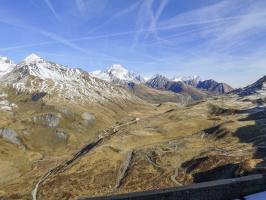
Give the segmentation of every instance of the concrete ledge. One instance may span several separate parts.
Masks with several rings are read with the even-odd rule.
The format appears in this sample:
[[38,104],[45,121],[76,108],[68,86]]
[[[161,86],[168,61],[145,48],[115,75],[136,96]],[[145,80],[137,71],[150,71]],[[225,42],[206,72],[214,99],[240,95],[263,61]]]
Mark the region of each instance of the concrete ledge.
[[183,187],[179,187],[163,189],[151,191],[140,192],[109,196],[101,197],[86,198],[81,198],[78,200],[228,200],[238,198],[259,192],[266,191],[266,176],[261,175],[253,175],[237,178],[220,180],[201,183]]

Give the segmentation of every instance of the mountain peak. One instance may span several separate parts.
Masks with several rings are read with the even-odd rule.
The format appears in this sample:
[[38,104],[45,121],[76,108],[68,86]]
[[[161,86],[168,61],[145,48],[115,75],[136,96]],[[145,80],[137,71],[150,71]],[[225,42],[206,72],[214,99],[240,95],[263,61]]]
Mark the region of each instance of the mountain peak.
[[124,71],[128,71],[125,67],[120,64],[112,64],[108,69],[107,71],[110,71],[115,70],[115,71],[119,70]]
[[41,57],[33,53],[29,55],[23,60],[23,62],[28,63],[35,63],[40,61],[43,60]]
[[156,74],[153,76],[148,80],[157,79],[161,79],[170,80],[165,76],[160,74]]
[[201,80],[200,76],[196,75],[192,75],[194,76],[176,76],[171,79],[172,81],[177,82],[183,82],[187,84],[188,85],[196,87],[197,85]]
[[107,70],[107,72],[115,76],[117,76],[117,78],[124,79],[127,75],[128,77],[129,71],[120,64],[114,64],[110,66]]
[[227,84],[223,83],[220,83],[212,79],[207,79],[209,80],[199,81],[196,87],[200,89],[203,89],[213,93],[220,94],[222,94],[230,92],[234,89],[233,88]]
[[15,63],[8,58],[4,56],[0,56],[0,62],[9,64],[13,64]]
[[103,71],[95,71],[91,73],[94,76],[100,79],[110,82],[116,83],[135,82],[141,82],[143,81],[141,77],[136,75],[133,73],[129,72],[125,67],[120,64],[114,64],[110,66],[110,67]]
[[15,65],[13,61],[12,62],[9,58],[1,56],[0,57],[0,76],[2,76],[7,73],[11,71],[13,70],[11,69],[13,69]]
[[166,85],[168,84],[170,80],[166,77],[162,75],[158,74],[157,74],[154,76],[146,82],[147,85],[153,88],[161,89],[165,89]]

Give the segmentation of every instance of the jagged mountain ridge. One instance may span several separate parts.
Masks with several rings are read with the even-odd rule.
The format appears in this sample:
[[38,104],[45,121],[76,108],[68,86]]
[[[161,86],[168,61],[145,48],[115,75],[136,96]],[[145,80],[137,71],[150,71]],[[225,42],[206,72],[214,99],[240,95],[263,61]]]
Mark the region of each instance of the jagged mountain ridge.
[[191,100],[189,97],[179,93],[177,93],[170,91],[159,90],[148,86],[144,84],[139,84],[132,82],[131,82],[126,86],[128,90],[138,97],[150,103],[157,103],[159,104],[168,102],[172,102],[182,104],[187,104],[191,102]]
[[13,68],[12,71],[5,73],[0,80],[7,85],[10,85],[18,91],[26,91],[31,93],[38,92],[44,92],[53,95],[57,95],[66,99],[70,100],[88,102],[88,103],[109,101],[110,99],[115,100],[125,100],[134,99],[134,97],[124,89],[110,84],[105,81],[103,81],[92,76],[87,72],[80,69],[75,68],[71,68],[48,61],[40,57],[35,54],[31,54]]
[[196,76],[180,77],[175,77],[172,79],[171,80],[178,82],[183,82],[191,86],[208,91],[215,94],[222,94],[227,93],[232,91],[233,89],[232,87],[225,83],[220,83],[212,79],[204,80],[201,79],[200,76],[194,75]]
[[158,75],[160,74],[157,75],[154,77],[150,79],[146,82],[146,85],[150,86],[150,87],[163,90],[167,88],[166,87],[167,85],[170,80],[166,77],[162,75]]
[[[226,93],[232,89],[231,87],[223,83],[218,83],[212,80],[201,81],[200,76],[176,77],[172,79],[167,78],[161,75],[157,75],[146,82],[141,76],[128,71],[128,70],[121,65],[115,64],[103,71],[96,71],[89,73],[81,69],[75,68],[71,68],[48,61],[34,54],[30,54],[23,61],[16,65],[6,57],[2,57],[1,62],[6,64],[2,64],[2,76],[1,81],[10,85],[18,91],[39,92],[44,92],[50,94],[56,94],[66,99],[92,102],[103,101],[113,99],[131,99],[138,94],[133,95],[125,91],[129,83],[144,84],[151,88],[161,90],[166,90],[184,95],[195,100],[201,99],[207,96],[206,91],[216,94]],[[145,88],[141,93],[143,94],[148,88],[142,87],[138,87],[138,93],[141,89]],[[124,88],[120,88],[121,84]],[[154,94],[154,92],[150,92],[150,94]],[[114,85],[120,85],[118,87]]]
[[150,87],[161,90],[166,90],[171,91],[176,93],[180,93],[187,96],[191,97],[193,100],[197,100],[205,98],[208,94],[203,91],[200,90],[181,81],[177,82],[178,81],[172,81],[169,79],[161,75],[156,75],[155,77],[147,81],[146,84],[147,85]]
[[[151,78],[146,81],[139,75],[130,72],[125,68],[121,65],[115,64],[117,65],[113,65],[104,71],[95,71],[90,74],[100,79],[117,84],[125,85],[132,82],[137,84],[144,83],[149,86],[156,89],[164,90],[167,82],[171,81],[173,85],[179,85],[179,87],[185,87],[185,85],[181,86],[181,82],[189,86],[210,92],[214,94],[221,94],[228,93],[234,89],[226,83],[219,83],[211,79],[207,80],[201,80],[200,76],[194,75],[196,76],[176,76],[172,78],[168,78],[159,74],[158,74]],[[176,89],[173,91],[177,93],[180,92]],[[169,87],[172,89],[174,87]],[[160,79],[157,78],[160,77]]]
[[266,94],[266,76],[264,76],[257,81],[250,85],[246,86],[246,87],[235,90],[234,93],[238,94],[242,96],[246,96],[255,94],[260,95]]
[[225,83],[219,83],[211,79],[209,80],[199,81],[197,85],[196,86],[197,88],[206,90],[215,94],[222,94],[227,93],[232,91],[233,89],[232,87]]
[[[115,64],[103,71],[95,71],[90,74],[100,79],[113,83],[123,85],[123,86],[128,84],[133,83],[139,84],[144,83],[150,87],[157,89],[162,90],[166,89],[167,84],[171,91],[178,93],[181,87],[186,87],[191,86],[198,89],[207,91],[214,94],[221,94],[228,93],[234,89],[226,83],[219,83],[211,79],[207,80],[202,80],[199,75],[189,76],[176,76],[172,78],[168,78],[162,75],[158,74],[151,78],[145,81],[141,76],[128,71],[128,70],[121,65]],[[172,87],[168,84],[172,81]],[[176,87],[173,86],[176,85]]]

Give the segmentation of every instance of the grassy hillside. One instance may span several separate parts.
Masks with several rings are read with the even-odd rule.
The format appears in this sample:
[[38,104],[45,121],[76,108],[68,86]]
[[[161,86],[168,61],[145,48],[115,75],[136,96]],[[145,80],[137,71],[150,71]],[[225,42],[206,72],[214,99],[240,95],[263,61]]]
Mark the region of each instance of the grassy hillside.
[[[51,167],[64,166],[55,171],[39,186],[37,195],[38,199],[66,199],[84,196],[102,195],[137,191],[183,185],[211,180],[241,176],[264,171],[265,166],[263,145],[265,141],[265,123],[264,107],[258,108],[251,102],[231,96],[224,96],[206,99],[205,101],[185,106],[178,105],[173,103],[166,103],[158,105],[138,104],[126,104],[119,108],[112,105],[101,107],[84,108],[83,106],[72,105],[68,107],[74,114],[70,118],[64,117],[61,125],[70,136],[66,143],[55,142],[54,138],[50,138],[44,134],[52,134],[51,130],[36,124],[30,128],[37,127],[36,134],[27,129],[31,137],[19,135],[27,148],[26,153],[16,154],[22,150],[11,148],[6,147],[6,151],[11,154],[16,153],[15,157],[1,155],[2,160],[2,176],[10,177],[11,172],[14,177],[20,175],[20,179],[10,179],[1,184],[1,194],[12,199],[31,199],[31,192],[37,182]],[[103,135],[98,143],[89,150],[79,155],[78,159],[73,159],[74,153],[80,151],[82,144],[88,144],[96,139],[98,134]],[[92,124],[80,124],[81,113],[88,110],[95,115],[96,121]],[[18,120],[11,124],[13,128],[29,125]],[[28,161],[23,164],[14,165],[14,158],[18,158]],[[35,113],[26,113],[26,109],[23,115],[25,119]],[[38,134],[42,135],[43,144],[37,138]],[[35,103],[29,105],[37,108],[40,102]],[[49,113],[59,111],[50,107]],[[40,147],[32,143],[37,142]],[[8,166],[14,166],[7,170]]]

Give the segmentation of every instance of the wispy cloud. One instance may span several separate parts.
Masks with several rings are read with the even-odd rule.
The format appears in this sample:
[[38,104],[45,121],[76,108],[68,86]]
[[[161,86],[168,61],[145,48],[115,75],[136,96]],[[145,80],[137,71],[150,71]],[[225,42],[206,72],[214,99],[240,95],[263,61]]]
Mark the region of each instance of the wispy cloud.
[[164,10],[168,2],[168,0],[159,1],[159,5],[157,9],[154,8],[156,1],[152,0],[146,0],[148,1],[143,1],[138,12],[136,20],[136,25],[137,29],[134,36],[132,43],[131,49],[134,49],[137,45],[138,44],[140,39],[143,38],[145,39],[152,35],[156,38],[160,38],[157,33],[158,28],[157,27],[157,22],[160,18],[160,17]]
[[90,30],[88,33],[91,33],[106,26],[109,23],[117,19],[118,18],[123,17],[123,16],[128,14],[132,12],[138,8],[141,3],[142,2],[138,1],[133,4],[118,12],[113,14],[112,17],[107,20],[101,24],[91,29]]
[[[29,17],[22,18],[15,12],[0,7],[0,23],[8,24],[23,32],[38,35],[38,39],[27,41],[23,45],[23,40],[15,39],[20,45],[9,46],[5,47],[1,46],[0,51],[8,51],[28,49],[43,49],[52,54],[54,49],[71,52],[77,57],[82,57],[91,65],[103,65],[108,62],[116,62],[129,63],[135,68],[142,67],[145,72],[149,71],[169,74],[178,73],[186,75],[197,73],[205,78],[212,78],[228,82],[235,86],[242,85],[247,79],[243,81],[239,78],[231,78],[238,76],[242,78],[248,74],[252,75],[251,82],[266,72],[266,61],[265,57],[266,49],[265,35],[266,31],[266,2],[262,0],[239,0],[207,1],[206,6],[197,7],[193,6],[181,6],[176,9],[172,7],[182,3],[174,0],[163,0],[127,1],[115,6],[109,0],[75,0],[64,4],[67,12],[60,12],[60,22],[53,23],[53,29],[50,25],[42,26],[37,25],[36,21],[28,22]],[[44,9],[48,9],[56,18],[58,15],[51,0],[45,0],[39,9],[46,5]],[[62,20],[65,26],[60,28]]]
[[[155,34],[158,39],[157,30],[157,22],[160,18],[160,17],[168,2],[168,0],[163,0],[165,1],[161,1],[157,10],[157,11],[152,12],[152,14],[150,18],[150,26],[149,24],[148,29],[150,29],[153,34],[154,32],[154,36]],[[150,10],[152,10],[152,6],[151,4]]]
[[58,21],[59,19],[59,18],[56,11],[55,10],[53,6],[50,1],[51,0],[46,0],[44,1],[49,9],[55,17]]
[[105,11],[104,10],[106,7],[108,3],[108,0],[75,0],[76,7],[80,15],[87,18],[92,18],[101,13]]
[[[163,49],[165,53],[163,57],[172,62],[173,71],[180,69],[181,73],[197,72],[203,75],[207,74],[222,80],[222,78],[235,86],[247,84],[247,79],[243,80],[243,75],[248,73],[253,77],[252,81],[266,73],[266,59],[262,56],[261,51],[265,52],[265,48],[256,48],[265,43],[264,39],[259,45],[257,38],[265,33],[266,29],[266,3],[262,1],[247,1],[243,4],[239,4],[239,1],[223,1],[212,5],[179,14],[171,18],[160,22],[157,27],[157,31],[162,30],[169,30],[168,34],[164,34],[163,38],[157,41],[156,40],[148,45],[155,48]],[[232,80],[232,76],[238,75],[240,77]],[[230,76],[225,77],[229,72]],[[181,70],[178,66],[182,66]]]
[[83,53],[84,54],[88,56],[92,56],[97,54],[103,58],[114,59],[112,60],[116,59],[113,56],[99,53],[95,53],[91,50],[82,48],[76,44],[75,45],[74,41],[68,40],[61,36],[57,34],[38,28],[28,25],[25,24],[21,21],[15,17],[10,16],[10,18],[7,16],[8,14],[5,17],[9,20],[3,19],[5,18],[0,19],[0,23],[3,23],[16,27],[25,31],[29,31],[31,32],[38,33],[52,40],[33,44],[21,45],[10,47],[5,48],[1,48],[0,50],[10,50],[19,49],[27,47],[39,46],[53,44],[60,44],[65,46]]

